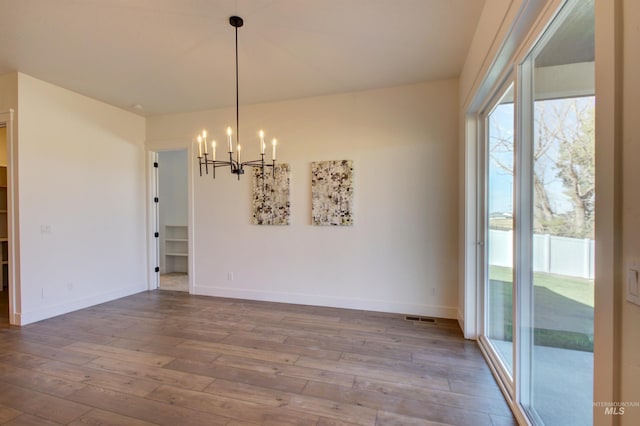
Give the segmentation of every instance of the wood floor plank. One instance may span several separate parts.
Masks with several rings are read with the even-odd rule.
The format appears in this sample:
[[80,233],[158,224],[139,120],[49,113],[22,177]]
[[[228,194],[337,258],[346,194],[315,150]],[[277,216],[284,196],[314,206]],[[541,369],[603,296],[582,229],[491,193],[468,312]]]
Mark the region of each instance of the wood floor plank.
[[492,414],[490,416],[492,423],[493,426],[518,426],[518,424],[511,414],[510,416],[503,416]]
[[[139,342],[156,343],[171,345],[175,345],[184,342],[186,338],[184,337],[177,337],[165,334],[161,331],[165,329],[158,329],[155,327],[143,327],[138,325],[134,325],[127,328],[109,327],[101,326],[89,329],[89,332],[118,338],[125,338],[135,340]],[[227,336],[226,332],[223,336]]]
[[216,379],[213,383],[206,388],[204,392],[235,399],[260,404],[266,406],[279,407],[287,405],[293,393],[285,392],[258,386],[220,379]]
[[325,370],[295,366],[291,366],[238,357],[234,357],[223,355],[216,360],[214,364],[219,364],[232,367],[265,373],[266,374],[272,374],[301,379],[347,386],[351,386],[355,380],[355,376],[351,374],[338,373]]
[[515,421],[475,341],[464,340],[456,321],[436,319],[433,323],[406,321],[403,315],[191,295],[172,291],[148,291],[23,327],[0,328],[0,423],[18,424],[125,425],[224,425],[229,426],[286,425],[344,426],[365,425],[515,425]]
[[[271,341],[259,340],[238,335],[235,332],[220,342],[227,344],[271,351],[282,353],[286,353],[323,359],[337,360],[341,358],[342,352],[325,349],[317,346],[300,346]],[[285,340],[289,337],[286,335]]]
[[6,352],[0,356],[0,363],[2,363],[14,366],[28,369],[33,368],[50,361],[49,359],[34,355],[17,352]]
[[5,383],[0,382],[0,404],[7,406],[20,411],[24,413],[40,417],[60,423],[66,424],[74,420],[90,410],[88,406],[65,399],[52,396],[36,391]]
[[19,329],[20,330],[19,334],[14,332],[14,337],[19,337],[19,342],[31,342],[56,348],[61,348],[75,342],[75,340],[70,339],[63,337],[40,333],[31,329],[30,326],[26,326]]
[[391,396],[409,400],[425,401],[458,408],[487,413],[491,413],[508,416],[511,413],[506,401],[494,398],[485,398],[433,389],[401,383],[384,381],[365,378],[357,377],[353,388],[374,392],[386,396]]
[[319,418],[306,412],[299,413],[287,410],[289,405],[277,408],[262,405],[258,403],[238,400],[214,394],[195,392],[166,386],[162,386],[148,396],[149,398],[216,415],[222,415],[238,420],[253,422],[257,424],[273,423],[275,419],[279,419],[280,424],[289,425],[315,425]]
[[383,367],[392,369],[410,374],[415,374],[426,373],[435,376],[439,376],[445,378],[450,377],[450,373],[454,368],[442,364],[426,363],[411,361],[403,361],[377,356],[344,352],[341,357],[342,360],[365,365],[369,365],[373,368]]
[[19,416],[3,424],[3,425],[8,426],[58,426],[63,424],[61,423],[51,421],[41,417],[35,416],[28,414],[23,414]]
[[319,383],[309,383],[304,391],[304,395],[311,395],[322,398],[329,398],[342,403],[370,408],[376,410],[385,411],[436,422],[448,423],[458,425],[492,425],[489,415],[483,412],[475,412],[471,410],[438,404],[432,401],[406,399],[401,397],[386,395],[382,393]]
[[176,358],[166,356],[123,349],[115,347],[83,342],[78,342],[65,347],[74,351],[95,355],[99,357],[106,357],[156,366],[162,366],[168,364]]
[[25,388],[34,390],[58,397],[64,397],[83,387],[85,385],[62,378],[46,374],[41,374],[40,372],[7,365],[0,363],[0,381]]
[[171,345],[156,343],[143,342],[121,338],[111,344],[115,347],[134,351],[147,352],[162,355],[178,359],[183,359],[204,362],[212,362],[221,355],[214,352],[191,349],[181,348]]
[[[324,337],[320,335],[316,336],[299,336],[293,335],[286,339],[285,344],[289,345],[329,350],[337,352],[367,353],[364,349],[364,340],[331,337]],[[409,359],[410,355],[399,355],[403,359]]]
[[116,413],[98,409],[93,409],[88,412],[73,422],[69,423],[69,426],[85,426],[89,425],[98,426],[152,426],[156,423],[151,423],[128,416],[121,415]]
[[108,358],[99,358],[87,364],[88,367],[99,369],[125,376],[142,379],[163,384],[167,384],[181,388],[202,391],[215,380],[211,377],[196,375],[175,370],[168,369],[136,363]]
[[482,397],[483,398],[491,398],[500,400],[504,400],[503,394],[495,381],[493,383],[485,382],[473,382],[450,379],[449,381],[452,392],[469,395]]
[[319,330],[306,330],[300,329],[291,324],[273,323],[261,323],[256,325],[256,326],[252,331],[256,333],[271,333],[284,334],[290,337],[328,339],[333,339],[337,343],[347,344],[351,343],[360,345],[364,343],[365,339],[363,338],[355,339],[352,341],[345,337],[340,335],[340,333],[333,330],[328,329],[323,332]]
[[298,358],[296,354],[277,353],[270,351],[226,344],[197,341],[189,341],[176,345],[180,348],[184,348],[202,350],[209,350],[216,353],[255,359],[271,362],[276,362],[288,364],[294,364]]
[[307,382],[301,379],[280,376],[273,373],[266,373],[253,371],[209,363],[203,363],[187,360],[176,360],[164,367],[181,371],[232,381],[288,392],[298,393],[302,391]]
[[357,426],[357,424],[353,423],[325,417],[320,417],[320,418],[316,426]]
[[417,418],[388,412],[380,411],[382,412],[378,412],[378,416],[376,422],[376,426],[400,426],[398,425],[407,426],[450,426],[450,425],[443,423],[427,421],[427,420]]
[[330,400],[302,395],[294,395],[290,401],[288,407],[303,413],[307,413],[365,426],[374,425],[376,417],[376,410],[356,405],[345,404]]
[[21,415],[23,413],[22,412],[12,408],[2,405],[0,405],[0,424],[3,424]]
[[13,350],[18,351],[24,354],[28,354],[51,360],[63,360],[67,363],[71,363],[80,365],[88,362],[96,358],[96,355],[86,354],[63,348],[59,348],[29,341],[21,341],[13,344],[12,346]]
[[394,382],[412,384],[412,385],[444,390],[450,391],[448,378],[425,374],[414,375],[395,371],[391,368],[372,368],[367,365],[345,361],[329,362],[305,357],[301,357],[296,363],[297,366],[301,366],[340,373],[349,374]]
[[419,352],[413,352],[412,357],[413,360],[423,363],[430,363],[442,364],[452,366],[456,366],[472,368],[486,368],[486,363],[482,357],[470,356],[466,354],[459,354],[456,356],[452,353],[443,354],[442,352],[434,351],[430,352],[426,349]]
[[160,425],[173,426],[177,425],[212,426],[224,425],[230,420],[226,417],[211,415],[203,416],[201,412],[196,411],[166,403],[151,400],[135,396],[91,386],[87,386],[83,389],[71,394],[68,399],[96,408]]
[[55,361],[52,361],[34,368],[35,370],[46,374],[68,379],[87,385],[93,385],[132,395],[145,396],[159,386],[159,383],[108,372],[98,369]]
[[262,342],[283,343],[289,335],[280,334],[276,333],[258,333],[251,331],[235,331],[227,336],[220,342],[222,343],[234,345],[229,341],[232,340],[248,341],[257,342]]
[[101,345],[108,345],[116,339],[116,338],[108,336],[100,335],[88,332],[84,330],[71,327],[59,327],[50,325],[46,322],[41,322],[39,323],[30,325],[36,332],[52,336],[64,338],[75,342],[79,341]]

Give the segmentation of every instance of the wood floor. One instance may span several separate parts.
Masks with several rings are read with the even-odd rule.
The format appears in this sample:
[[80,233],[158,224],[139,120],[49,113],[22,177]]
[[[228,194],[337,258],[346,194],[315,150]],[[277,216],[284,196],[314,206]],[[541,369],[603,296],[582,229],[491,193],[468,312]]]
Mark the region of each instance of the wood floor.
[[17,425],[226,425],[440,425],[511,425],[516,424],[476,345],[463,339],[455,322],[443,320],[435,324],[406,322],[402,316],[369,312],[192,296],[179,292],[158,290],[143,293],[27,326],[0,329],[0,424]]

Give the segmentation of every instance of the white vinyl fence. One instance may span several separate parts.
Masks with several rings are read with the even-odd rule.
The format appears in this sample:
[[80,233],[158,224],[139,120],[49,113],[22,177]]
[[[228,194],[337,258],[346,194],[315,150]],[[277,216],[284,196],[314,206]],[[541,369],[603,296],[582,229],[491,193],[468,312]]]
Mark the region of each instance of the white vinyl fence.
[[[534,234],[533,247],[533,269],[537,272],[544,272],[590,279],[594,279],[594,240],[562,237],[545,234]],[[494,230],[489,231],[489,265],[513,267],[513,231]]]

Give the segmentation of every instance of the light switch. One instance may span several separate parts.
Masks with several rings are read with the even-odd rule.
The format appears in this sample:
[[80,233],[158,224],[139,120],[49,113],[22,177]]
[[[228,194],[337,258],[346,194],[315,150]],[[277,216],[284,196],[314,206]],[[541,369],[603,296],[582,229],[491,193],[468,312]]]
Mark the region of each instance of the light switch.
[[640,264],[633,262],[629,267],[627,271],[627,282],[626,297],[627,301],[635,304],[640,305]]

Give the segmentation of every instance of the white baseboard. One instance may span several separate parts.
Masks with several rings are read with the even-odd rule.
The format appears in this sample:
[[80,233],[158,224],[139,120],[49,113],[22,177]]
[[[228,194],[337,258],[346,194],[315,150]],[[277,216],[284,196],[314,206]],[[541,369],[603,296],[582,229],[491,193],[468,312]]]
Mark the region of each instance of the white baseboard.
[[26,312],[15,313],[14,317],[17,325],[22,326],[53,317],[89,307],[142,292],[147,290],[146,283],[139,286],[125,288],[68,302],[58,304]]
[[457,314],[457,308],[453,307],[439,306],[356,298],[345,298],[328,296],[293,293],[260,291],[234,288],[193,286],[193,294],[200,295],[243,299],[286,303],[341,308],[424,316],[440,318],[455,319]]

